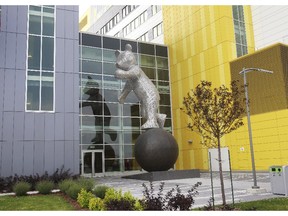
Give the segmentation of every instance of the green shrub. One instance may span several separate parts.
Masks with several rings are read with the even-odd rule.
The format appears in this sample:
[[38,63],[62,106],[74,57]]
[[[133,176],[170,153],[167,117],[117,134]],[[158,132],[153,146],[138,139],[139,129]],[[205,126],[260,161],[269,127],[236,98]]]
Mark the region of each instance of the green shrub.
[[61,192],[62,190],[62,192],[67,194],[67,192],[71,185],[76,184],[74,183],[76,182],[71,179],[66,179],[62,181],[58,184],[59,189],[60,189]]
[[[124,193],[124,195],[122,195],[122,191],[121,190],[117,191],[113,188],[109,188],[106,192],[104,200],[104,205],[106,210],[136,210],[135,206],[137,199],[133,197],[131,193],[129,192]],[[138,211],[139,209],[139,202],[137,205]]]
[[106,210],[105,209],[105,208],[103,200],[97,197],[95,198],[90,199],[89,204],[89,210],[100,211]]
[[100,198],[103,199],[104,199],[106,191],[108,191],[106,190],[110,188],[109,187],[104,185],[98,185],[100,186],[95,186],[97,187],[93,189],[92,192],[95,196]]
[[95,179],[91,178],[86,178],[82,177],[77,180],[77,181],[81,187],[85,189],[87,191],[92,191],[93,188],[95,184]]
[[52,181],[46,180],[45,180],[38,182],[36,185],[36,190],[39,191],[40,194],[49,194],[54,187],[54,183]]
[[66,194],[72,198],[72,199],[76,200],[78,196],[78,192],[79,194],[81,190],[81,186],[75,182],[76,183],[74,183],[71,185],[70,186],[68,189]]
[[18,182],[14,185],[13,190],[16,194],[16,196],[22,196],[27,195],[27,193],[31,188],[31,184],[30,184],[27,182],[20,182],[22,181]]
[[90,199],[91,199],[95,197],[91,192],[87,192],[86,190],[82,188],[80,192],[81,193],[78,193],[77,201],[83,209],[84,208],[88,208]]

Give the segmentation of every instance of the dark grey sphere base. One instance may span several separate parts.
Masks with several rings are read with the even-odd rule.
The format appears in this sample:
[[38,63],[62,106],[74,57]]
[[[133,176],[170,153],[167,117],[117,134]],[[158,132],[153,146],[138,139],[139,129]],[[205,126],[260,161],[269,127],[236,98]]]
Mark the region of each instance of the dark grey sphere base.
[[172,135],[166,131],[160,128],[153,128],[146,131],[137,138],[135,145],[135,158],[138,163],[141,167],[143,169],[149,172],[166,171],[173,167],[177,159],[179,152],[177,141],[175,139]]
[[145,173],[136,174],[134,175],[122,176],[122,178],[130,179],[143,180],[150,181],[154,181],[171,180],[176,179],[195,178],[199,178],[200,176],[200,170],[198,169],[194,169],[190,170],[179,170],[161,171],[157,171]]

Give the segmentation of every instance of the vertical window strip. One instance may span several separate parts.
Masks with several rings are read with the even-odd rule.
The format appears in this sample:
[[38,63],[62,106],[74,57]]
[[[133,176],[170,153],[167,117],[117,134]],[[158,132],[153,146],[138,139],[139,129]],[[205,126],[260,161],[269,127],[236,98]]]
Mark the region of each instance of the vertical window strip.
[[248,53],[247,48],[246,31],[245,27],[244,12],[242,4],[237,6],[233,5],[232,7],[234,23],[235,39],[236,43],[237,57],[239,57]]
[[[55,18],[55,11],[54,6],[29,6],[28,21],[28,47],[27,63],[26,86],[27,84],[26,93],[26,111],[54,111],[55,103],[54,105],[55,89]],[[39,22],[37,26],[37,19],[40,20],[40,24]],[[44,52],[48,56],[43,57]],[[37,83],[38,81],[39,89],[37,89]],[[36,85],[36,87],[33,88],[33,85]],[[37,45],[37,39],[39,42]],[[32,84],[33,80],[35,84]],[[35,94],[37,98],[34,98]],[[45,96],[42,94],[46,94]]]

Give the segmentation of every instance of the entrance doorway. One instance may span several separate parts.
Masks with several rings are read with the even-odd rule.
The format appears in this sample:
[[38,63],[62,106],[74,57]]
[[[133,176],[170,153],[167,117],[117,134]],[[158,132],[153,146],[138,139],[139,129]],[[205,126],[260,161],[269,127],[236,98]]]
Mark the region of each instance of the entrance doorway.
[[82,151],[82,168],[81,173],[83,176],[87,176],[91,177],[104,175],[105,170],[104,167],[105,167],[104,160],[104,154],[103,150],[84,150],[86,151]]

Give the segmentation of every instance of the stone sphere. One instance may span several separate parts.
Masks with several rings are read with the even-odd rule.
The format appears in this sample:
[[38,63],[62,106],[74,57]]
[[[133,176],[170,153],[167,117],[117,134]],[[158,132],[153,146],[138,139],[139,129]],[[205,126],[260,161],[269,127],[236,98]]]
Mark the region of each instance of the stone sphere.
[[141,167],[145,170],[149,172],[156,171],[166,171],[173,167],[177,159],[179,152],[178,146],[176,141],[174,137],[169,133],[162,129],[158,128],[152,128],[154,129],[149,129],[138,137],[135,144],[135,156],[136,160]]

